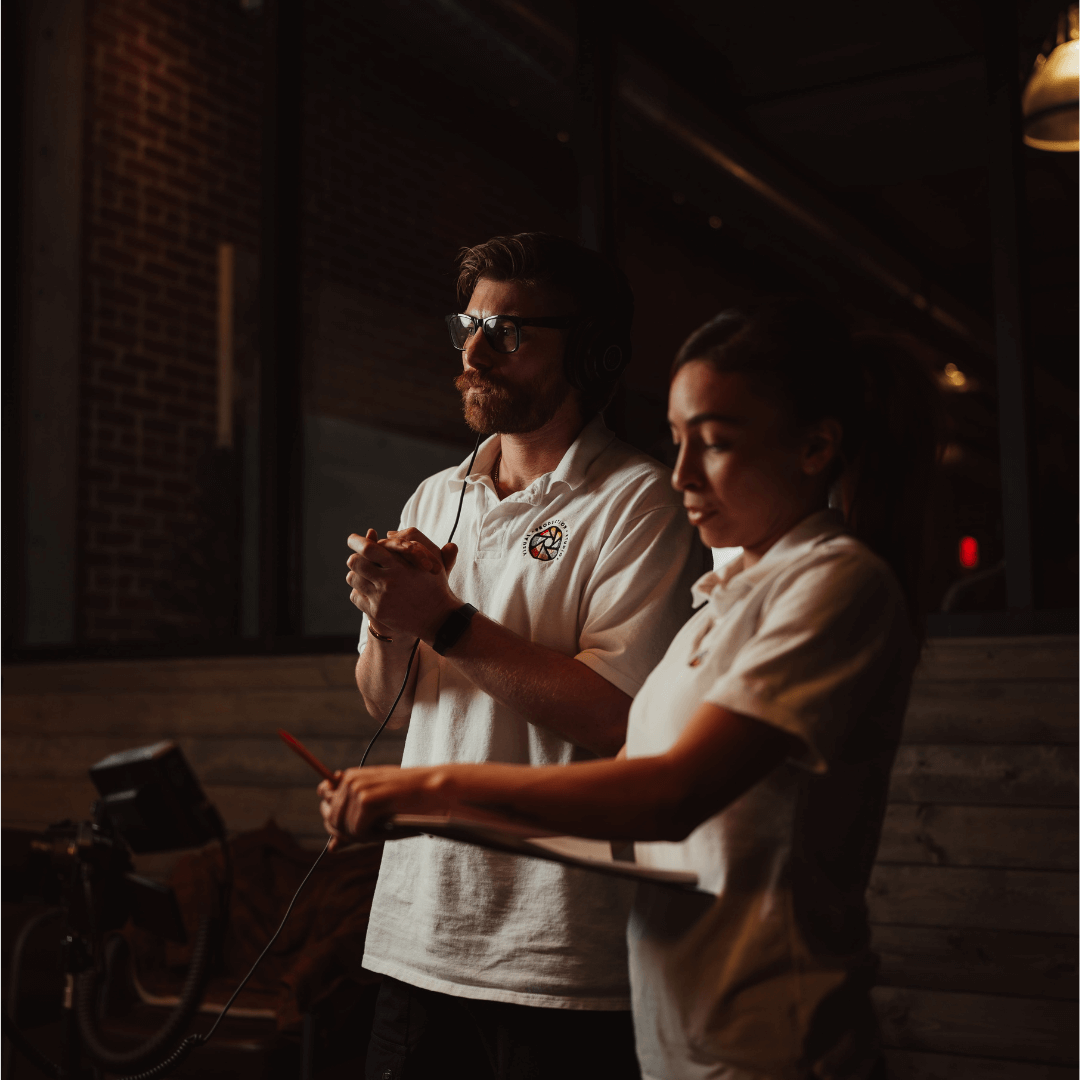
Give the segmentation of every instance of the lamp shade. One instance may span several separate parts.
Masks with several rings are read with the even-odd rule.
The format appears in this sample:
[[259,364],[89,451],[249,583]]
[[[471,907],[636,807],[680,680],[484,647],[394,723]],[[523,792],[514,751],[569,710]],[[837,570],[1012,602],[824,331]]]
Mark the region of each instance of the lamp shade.
[[1068,15],[1068,40],[1061,40],[1065,35],[1059,33],[1059,43],[1047,56],[1039,55],[1022,96],[1024,143],[1035,148],[1052,151],[1077,151],[1080,147],[1080,125],[1078,121],[1078,100],[1080,96],[1080,41],[1075,37],[1076,9],[1074,5]]

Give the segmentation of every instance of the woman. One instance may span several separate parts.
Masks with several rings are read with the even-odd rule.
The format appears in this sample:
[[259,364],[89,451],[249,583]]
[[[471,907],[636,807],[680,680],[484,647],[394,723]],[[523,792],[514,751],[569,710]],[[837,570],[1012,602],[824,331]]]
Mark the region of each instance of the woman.
[[869,992],[873,971],[864,898],[918,645],[917,573],[922,537],[922,499],[934,458],[932,394],[928,380],[896,350],[879,343],[852,343],[842,329],[809,304],[782,304],[751,314],[725,313],[692,335],[676,358],[668,415],[679,455],[672,480],[706,545],[742,548],[742,555],[694,586],[701,608],[682,630],[633,703],[625,747],[616,759],[540,769],[495,765],[349,770],[335,789],[320,787],[327,828],[339,839],[365,838],[387,814],[480,807],[579,836],[635,840],[638,863],[697,872],[703,893],[684,894],[657,886],[640,886],[629,932],[635,1028],[643,1076],[659,1079],[868,1078],[881,1067]]

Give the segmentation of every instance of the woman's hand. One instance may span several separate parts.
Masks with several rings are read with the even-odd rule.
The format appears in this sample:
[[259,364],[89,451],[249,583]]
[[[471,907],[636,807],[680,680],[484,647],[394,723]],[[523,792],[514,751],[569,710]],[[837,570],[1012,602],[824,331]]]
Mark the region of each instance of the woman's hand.
[[355,842],[377,840],[381,838],[378,826],[381,821],[396,813],[434,813],[446,811],[450,806],[448,769],[444,767],[402,769],[396,766],[349,768],[337,774],[335,785],[324,780],[317,789],[321,800],[320,809],[326,829],[331,834],[330,851]]

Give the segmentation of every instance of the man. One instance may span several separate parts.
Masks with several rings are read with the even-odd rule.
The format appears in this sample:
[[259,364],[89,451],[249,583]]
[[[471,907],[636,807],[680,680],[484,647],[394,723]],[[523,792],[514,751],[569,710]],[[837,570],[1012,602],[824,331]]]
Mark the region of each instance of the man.
[[[373,531],[350,537],[350,598],[365,614],[355,678],[370,714],[385,717],[403,684],[414,640],[422,642],[394,718],[410,715],[404,764],[487,761],[545,764],[616,754],[624,740],[630,700],[690,612],[689,586],[701,570],[697,549],[666,469],[613,437],[599,416],[628,357],[633,298],[624,277],[596,254],[545,233],[494,238],[462,253],[458,290],[467,311],[448,318],[453,344],[462,351],[463,370],[456,380],[468,424],[486,439],[470,473],[466,464],[425,480],[403,509],[401,529],[380,541]],[[548,1077],[636,1077],[624,946],[630,887],[622,882],[562,866],[427,837],[387,843],[371,913],[364,965],[384,975],[367,1062],[369,1080],[411,1077]],[[348,770],[323,812],[329,827],[348,818]],[[438,546],[450,532],[461,505],[455,545]]]

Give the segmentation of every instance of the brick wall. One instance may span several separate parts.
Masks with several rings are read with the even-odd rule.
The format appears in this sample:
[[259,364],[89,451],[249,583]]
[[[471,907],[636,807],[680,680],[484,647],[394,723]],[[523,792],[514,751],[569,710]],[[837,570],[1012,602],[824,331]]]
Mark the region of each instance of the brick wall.
[[233,5],[204,0],[175,5],[149,0],[100,0],[88,5],[83,310],[80,638],[93,640],[164,638],[206,633],[214,621],[193,568],[207,565],[205,492],[199,478],[209,470],[215,419],[216,246],[223,241],[256,246],[259,193],[260,26]]
[[[239,631],[242,480],[239,445],[255,411],[263,14],[241,12],[238,0],[97,0],[89,7],[86,132],[79,638],[89,642],[231,638]],[[470,442],[452,380],[458,366],[440,317],[454,307],[454,260],[459,247],[499,233],[541,229],[574,235],[578,183],[572,149],[557,135],[573,126],[568,73],[544,77],[457,25],[452,42],[423,5],[358,5],[342,0],[307,0],[305,6],[303,207],[305,411],[456,444]],[[625,265],[639,291],[639,354],[613,418],[639,445],[654,450],[667,439],[663,415],[668,361],[688,328],[744,294],[749,260],[700,221],[697,248],[663,215],[673,210],[670,192],[645,192],[628,179],[624,185]],[[221,241],[237,245],[238,450],[215,450],[217,253]]]
[[[231,241],[258,266],[263,17],[213,0],[177,5],[151,0],[97,0],[89,14],[86,137],[84,322],[79,637],[87,641],[227,637],[237,630],[240,470],[233,454],[215,450],[217,244]],[[453,110],[471,130],[476,102],[453,101],[429,83],[417,83],[403,62],[393,31],[353,5],[327,1],[307,4],[304,191],[307,409],[453,440],[462,438],[460,412],[439,314],[453,307],[453,255],[462,243],[524,228],[570,229],[564,212],[574,193],[573,159],[550,133],[548,175],[528,174],[464,141],[446,124]],[[250,416],[253,357],[241,350],[241,390]],[[252,340],[254,311],[237,328]],[[561,193],[561,211],[539,190]]]
[[307,405],[313,411],[453,442],[470,441],[461,419],[460,400],[451,383],[458,366],[440,317],[455,308],[455,257],[460,247],[502,233],[538,228],[572,235],[576,217],[576,174],[571,151],[557,140],[555,131],[539,132],[520,121],[506,100],[494,103],[475,91],[448,84],[428,62],[427,41],[413,35],[404,15],[326,0],[307,5],[305,92],[305,275],[308,298]]

